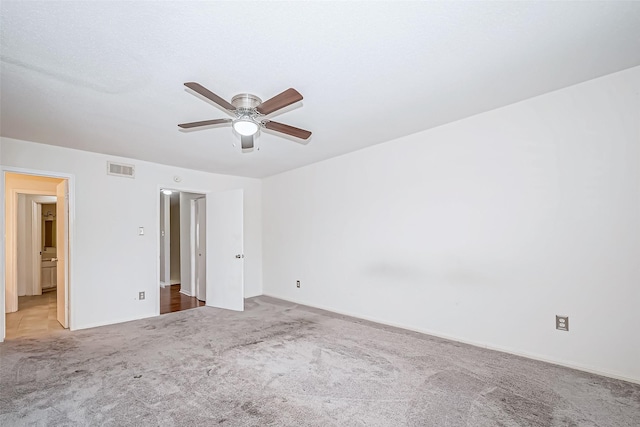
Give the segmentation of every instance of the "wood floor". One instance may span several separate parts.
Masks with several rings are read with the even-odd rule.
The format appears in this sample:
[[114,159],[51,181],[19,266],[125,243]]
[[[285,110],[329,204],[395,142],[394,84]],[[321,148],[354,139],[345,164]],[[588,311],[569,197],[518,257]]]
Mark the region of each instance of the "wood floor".
[[18,311],[13,313],[6,313],[6,340],[17,338],[31,338],[46,335],[55,330],[64,330],[62,326],[57,320],[57,295],[56,291],[50,291],[38,296],[22,296],[18,298]]
[[163,314],[180,311],[198,307],[206,305],[205,303],[194,297],[190,297],[180,293],[180,284],[175,284],[177,285],[166,286],[160,290],[160,314]]

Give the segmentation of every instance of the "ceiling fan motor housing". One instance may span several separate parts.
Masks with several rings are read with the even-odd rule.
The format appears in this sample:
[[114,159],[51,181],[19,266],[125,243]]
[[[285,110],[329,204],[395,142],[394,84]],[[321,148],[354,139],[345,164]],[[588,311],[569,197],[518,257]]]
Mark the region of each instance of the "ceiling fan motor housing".
[[233,97],[231,101],[232,105],[234,105],[237,109],[244,110],[254,110],[258,105],[262,104],[262,100],[258,97],[254,95],[250,94],[240,94]]

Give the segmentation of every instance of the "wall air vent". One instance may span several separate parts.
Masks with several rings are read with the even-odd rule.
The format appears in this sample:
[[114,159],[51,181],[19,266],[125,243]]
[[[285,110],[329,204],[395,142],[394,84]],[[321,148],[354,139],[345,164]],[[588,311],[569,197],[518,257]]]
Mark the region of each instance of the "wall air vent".
[[133,178],[135,177],[135,165],[130,165],[111,162],[107,161],[107,174],[117,176]]

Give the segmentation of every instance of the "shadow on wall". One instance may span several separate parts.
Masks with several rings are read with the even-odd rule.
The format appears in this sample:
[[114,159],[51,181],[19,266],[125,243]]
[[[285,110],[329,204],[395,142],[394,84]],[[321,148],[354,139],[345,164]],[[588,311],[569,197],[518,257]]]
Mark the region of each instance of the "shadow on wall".
[[372,279],[390,283],[398,284],[398,281],[437,287],[450,286],[498,287],[506,283],[508,279],[495,274],[496,270],[494,265],[472,265],[460,258],[449,257],[445,260],[433,261],[429,264],[417,259],[414,263],[400,260],[394,263],[387,260],[369,264],[363,271],[364,275]]

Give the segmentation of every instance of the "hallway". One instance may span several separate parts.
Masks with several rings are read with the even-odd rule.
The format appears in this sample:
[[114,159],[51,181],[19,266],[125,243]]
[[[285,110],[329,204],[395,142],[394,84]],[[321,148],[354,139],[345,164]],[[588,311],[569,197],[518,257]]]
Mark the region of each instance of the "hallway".
[[180,311],[203,306],[206,304],[194,297],[190,297],[181,293],[179,284],[169,286],[165,286],[160,289],[160,314],[163,314]]
[[37,296],[22,296],[18,298],[18,311],[13,313],[6,314],[6,340],[17,338],[30,338],[47,335],[54,331],[63,331],[64,329],[57,320],[56,302],[57,295],[57,291],[50,291]]

